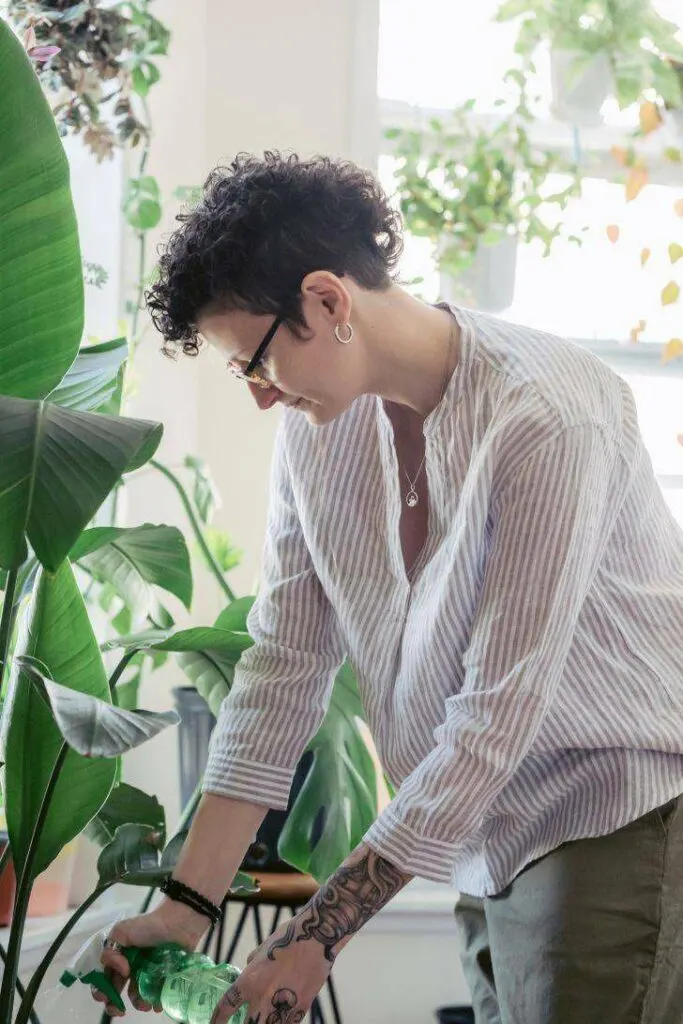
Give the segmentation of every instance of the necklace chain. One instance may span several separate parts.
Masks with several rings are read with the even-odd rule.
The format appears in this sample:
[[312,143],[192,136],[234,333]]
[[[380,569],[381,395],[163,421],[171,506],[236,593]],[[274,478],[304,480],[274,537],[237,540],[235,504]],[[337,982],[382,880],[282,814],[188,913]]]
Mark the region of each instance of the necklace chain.
[[[412,481],[404,465],[402,468],[408,481],[409,489],[405,496],[405,500],[407,505],[412,508],[416,506],[419,502],[419,496],[416,489],[417,482],[422,472],[426,459],[426,448],[415,477]],[[443,383],[439,400],[437,406],[442,402],[446,392],[448,380],[448,372],[449,358],[452,346],[454,331],[454,324],[452,324],[449,333],[447,344]]]

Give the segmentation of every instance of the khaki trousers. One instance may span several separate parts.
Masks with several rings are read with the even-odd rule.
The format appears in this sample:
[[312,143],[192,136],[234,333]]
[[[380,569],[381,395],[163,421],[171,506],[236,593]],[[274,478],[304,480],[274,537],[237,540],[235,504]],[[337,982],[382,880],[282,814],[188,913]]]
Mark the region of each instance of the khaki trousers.
[[683,1024],[683,796],[609,835],[569,842],[527,866],[501,894],[481,900],[462,895],[455,910],[463,947],[462,962],[472,995],[476,1024]]

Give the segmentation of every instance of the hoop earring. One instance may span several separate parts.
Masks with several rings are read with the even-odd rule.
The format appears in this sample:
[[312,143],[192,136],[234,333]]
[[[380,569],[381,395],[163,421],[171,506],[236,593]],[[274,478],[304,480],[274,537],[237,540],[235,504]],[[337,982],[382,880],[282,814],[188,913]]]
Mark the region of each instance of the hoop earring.
[[[337,323],[334,329],[334,334],[337,341],[342,344],[347,345],[352,341],[354,334],[354,329],[351,323]],[[341,328],[346,328],[348,332],[348,337],[345,338],[341,336]]]

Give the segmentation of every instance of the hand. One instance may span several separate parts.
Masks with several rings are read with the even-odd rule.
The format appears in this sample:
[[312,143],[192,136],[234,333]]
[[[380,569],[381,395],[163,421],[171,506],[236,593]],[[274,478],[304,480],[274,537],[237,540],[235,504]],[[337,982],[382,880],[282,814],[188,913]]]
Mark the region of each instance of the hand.
[[[193,951],[207,927],[207,919],[177,902],[165,901],[149,913],[120,921],[110,932],[109,938],[124,946],[153,947],[168,942],[178,943],[189,951]],[[128,960],[120,953],[105,947],[101,957],[101,961],[118,992],[122,993],[128,983],[128,996],[134,1008],[141,1011],[160,1010],[142,1000],[135,984],[129,977],[130,973]],[[106,1011],[112,1017],[124,1016],[123,1012],[111,1004],[107,1004]],[[94,989],[93,998],[99,1002],[107,1002],[106,996]]]
[[214,1013],[211,1024],[226,1024],[241,1006],[248,1004],[249,1010],[248,1024],[299,1024],[307,1013],[314,999],[325,983],[331,970],[334,957],[327,959],[326,947],[302,929],[302,912],[280,927],[256,950],[248,958],[246,967],[239,978],[223,996]]

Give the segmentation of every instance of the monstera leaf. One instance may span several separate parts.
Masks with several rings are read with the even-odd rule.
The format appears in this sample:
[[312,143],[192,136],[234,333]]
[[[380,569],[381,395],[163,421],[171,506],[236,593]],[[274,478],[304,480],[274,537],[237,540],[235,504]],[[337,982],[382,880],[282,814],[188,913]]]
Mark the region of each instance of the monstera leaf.
[[134,621],[143,619],[155,608],[154,585],[176,595],[189,610],[192,599],[192,574],[189,554],[184,536],[177,528],[164,525],[145,524],[135,528],[97,527],[86,531],[81,535],[69,554],[72,561],[77,561],[100,582],[109,583],[125,602],[131,613]]
[[[281,858],[304,872],[311,874],[322,884],[358,844],[378,814],[376,767],[359,724],[365,718],[355,678],[349,665],[345,664],[337,675],[328,712],[320,728],[307,747],[313,754],[313,762],[280,836],[278,849]],[[321,829],[320,838],[315,842],[315,829]]]
[[[69,183],[69,165],[49,106],[30,61],[10,27],[0,18],[0,218],[3,239],[0,248],[0,394],[32,399],[42,399],[59,383],[76,356],[83,329],[83,273],[75,213]],[[5,460],[6,456],[3,438],[0,447]]]

